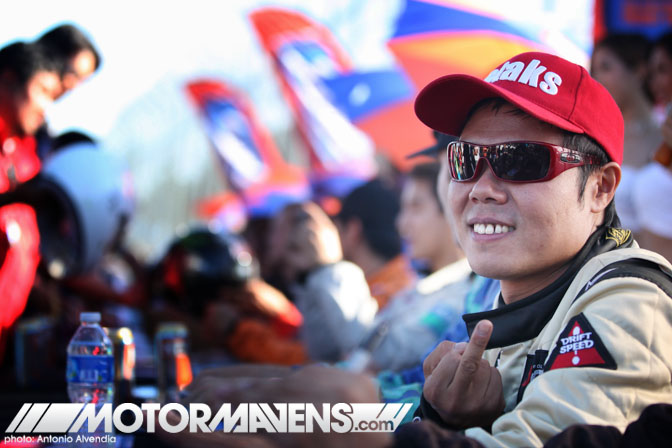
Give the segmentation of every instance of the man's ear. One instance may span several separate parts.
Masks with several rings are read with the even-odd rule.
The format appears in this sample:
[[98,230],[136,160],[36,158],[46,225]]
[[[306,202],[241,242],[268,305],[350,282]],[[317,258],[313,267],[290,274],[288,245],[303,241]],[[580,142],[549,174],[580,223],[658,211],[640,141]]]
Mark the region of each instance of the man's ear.
[[598,171],[591,176],[594,180],[595,184],[591,200],[591,211],[598,213],[602,212],[609,204],[613,200],[616,190],[621,178],[621,168],[616,162],[609,162]]

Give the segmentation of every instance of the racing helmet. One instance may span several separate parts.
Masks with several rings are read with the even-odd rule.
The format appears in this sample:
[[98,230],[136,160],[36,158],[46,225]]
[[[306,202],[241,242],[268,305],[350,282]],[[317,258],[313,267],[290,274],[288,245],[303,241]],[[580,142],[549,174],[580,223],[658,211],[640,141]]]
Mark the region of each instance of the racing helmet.
[[170,245],[160,263],[160,280],[165,293],[179,302],[181,306],[198,315],[201,313],[206,303],[217,298],[219,289],[224,286],[240,286],[258,274],[258,265],[249,247],[243,239],[233,234],[218,232],[201,227],[192,229],[182,236],[177,237]]
[[49,157],[44,163],[37,183],[35,205],[41,238],[40,251],[48,271],[55,279],[89,271],[99,260],[118,234],[120,229],[131,216],[134,205],[133,189],[130,174],[119,157],[89,142],[78,142],[63,148]]

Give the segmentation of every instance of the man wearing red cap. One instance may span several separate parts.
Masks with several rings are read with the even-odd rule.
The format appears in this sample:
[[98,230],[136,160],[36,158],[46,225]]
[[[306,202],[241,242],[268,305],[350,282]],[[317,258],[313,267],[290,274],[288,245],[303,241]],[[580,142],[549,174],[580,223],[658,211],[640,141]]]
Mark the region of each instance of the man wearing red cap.
[[452,429],[466,430],[466,435],[488,446],[539,446],[570,425],[581,423],[613,425],[622,430],[650,404],[672,401],[672,350],[668,344],[672,335],[672,265],[660,255],[638,248],[629,231],[621,228],[612,203],[620,177],[623,141],[623,118],[613,98],[583,68],[558,57],[541,53],[524,53],[505,62],[482,80],[464,74],[441,77],[424,88],[416,100],[416,115],[432,129],[461,137],[448,145],[445,198],[460,243],[475,273],[500,280],[501,293],[496,310],[463,316],[472,335],[469,344],[442,343],[424,362],[425,380],[422,415]]

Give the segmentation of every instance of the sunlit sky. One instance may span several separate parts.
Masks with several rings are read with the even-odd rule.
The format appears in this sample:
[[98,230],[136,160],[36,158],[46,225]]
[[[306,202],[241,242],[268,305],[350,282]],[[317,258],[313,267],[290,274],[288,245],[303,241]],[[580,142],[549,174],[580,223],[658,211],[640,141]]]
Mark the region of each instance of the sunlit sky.
[[[3,6],[3,20],[0,29],[0,45],[19,39],[33,39],[50,27],[62,22],[70,22],[82,28],[91,38],[103,56],[102,69],[85,84],[61,100],[48,115],[50,126],[55,132],[76,125],[102,138],[111,130],[120,112],[134,100],[161,80],[172,78],[178,79],[202,75],[213,75],[224,77],[244,90],[249,86],[252,95],[268,92],[250,87],[272,74],[246,17],[248,12],[262,5],[283,5],[302,11],[330,26],[346,48],[354,43],[355,34],[359,32],[356,51],[350,53],[359,65],[379,65],[389,63],[390,57],[384,47],[384,40],[390,32],[390,25],[398,9],[399,1],[373,0],[362,1],[334,0],[326,1],[286,0],[273,2],[256,0],[196,1],[187,2],[141,1],[92,2],[85,0],[33,1],[9,2]],[[379,27],[364,27],[374,13],[378,16]],[[276,92],[270,92],[263,100],[279,101]],[[282,126],[271,115],[267,114],[272,126]],[[257,103],[262,98],[252,98]]]

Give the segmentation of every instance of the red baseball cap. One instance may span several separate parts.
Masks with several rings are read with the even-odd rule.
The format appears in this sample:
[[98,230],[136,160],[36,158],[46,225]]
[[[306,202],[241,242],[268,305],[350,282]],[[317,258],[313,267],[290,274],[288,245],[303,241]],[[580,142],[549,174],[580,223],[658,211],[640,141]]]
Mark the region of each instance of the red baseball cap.
[[415,102],[415,113],[422,122],[431,128],[449,135],[460,135],[473,106],[483,99],[497,97],[504,99],[534,117],[564,130],[589,136],[602,146],[611,160],[621,164],[623,157],[624,122],[619,107],[606,89],[589,75],[583,67],[551,54],[536,52],[527,52],[513,57],[492,71],[484,80],[468,75],[458,74],[443,76],[431,82],[418,95]]

